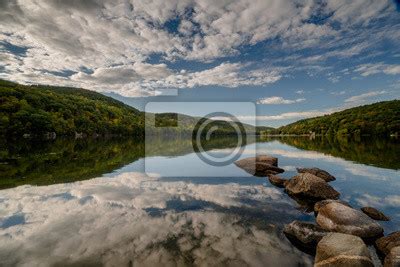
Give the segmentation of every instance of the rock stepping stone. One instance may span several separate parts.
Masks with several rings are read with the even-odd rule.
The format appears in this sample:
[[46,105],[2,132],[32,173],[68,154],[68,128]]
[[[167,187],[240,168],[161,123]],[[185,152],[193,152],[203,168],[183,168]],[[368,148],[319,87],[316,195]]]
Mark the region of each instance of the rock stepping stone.
[[382,237],[376,240],[375,244],[379,252],[385,255],[389,254],[389,253],[392,248],[400,246],[400,231],[396,231],[398,232],[394,232],[384,237]]
[[318,243],[328,232],[323,229],[317,225],[309,222],[304,222],[296,220],[289,224],[285,225],[283,231],[287,238],[291,241],[297,245],[301,246],[301,247],[315,252],[316,247]]
[[314,175],[322,179],[327,182],[330,182],[335,180],[337,179],[326,171],[318,168],[296,168],[298,173],[309,173]]
[[360,209],[363,212],[371,218],[375,220],[384,221],[388,221],[391,219],[378,210],[372,207],[364,207]]
[[352,208],[338,201],[332,201],[318,208],[318,214],[316,220],[317,224],[322,228],[328,231],[343,233],[358,236],[365,239],[369,239],[378,237],[383,234],[383,228],[376,222],[366,215],[360,211]]
[[268,178],[271,184],[272,184],[278,187],[283,188],[285,187],[285,184],[289,181],[286,179],[284,179],[277,175],[271,175],[269,176],[268,177]]
[[400,246],[399,246],[392,248],[389,253],[386,257],[384,261],[384,267],[400,267]]
[[367,247],[361,238],[353,235],[344,234],[340,233],[328,233],[318,244],[316,253],[315,262],[315,267],[340,267],[344,266],[361,267],[373,267],[374,265],[369,251]]
[[288,194],[292,195],[298,198],[305,198],[310,201],[314,200],[335,199],[339,199],[340,193],[338,192],[326,182],[322,179],[312,174],[308,173],[300,173],[289,180],[286,184],[285,188]]
[[242,159],[235,162],[235,165],[241,168],[247,172],[251,174],[256,176],[265,177],[271,175],[279,174],[284,172],[284,169],[277,167],[278,163],[278,159],[277,158],[266,155],[259,155],[259,156]]

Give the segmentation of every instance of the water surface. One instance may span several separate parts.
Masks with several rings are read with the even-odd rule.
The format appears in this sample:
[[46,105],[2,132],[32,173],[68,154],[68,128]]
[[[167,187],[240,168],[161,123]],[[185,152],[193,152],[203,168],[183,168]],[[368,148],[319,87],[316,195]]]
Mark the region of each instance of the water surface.
[[[74,264],[120,266],[184,266],[188,265],[271,266],[312,266],[313,257],[297,249],[282,234],[283,224],[296,220],[314,221],[314,215],[288,196],[282,190],[271,185],[266,178],[252,177],[232,164],[222,167],[207,167],[193,151],[191,140],[153,140],[149,154],[145,156],[144,144],[133,140],[60,140],[49,143],[37,143],[1,144],[0,184],[2,189],[0,193],[0,265],[38,265],[42,266]],[[378,208],[391,217],[391,221],[381,223],[387,233],[400,229],[400,205],[399,141],[395,139],[370,140],[281,138],[254,141],[244,147],[242,158],[256,153],[273,155],[279,158],[279,166],[285,169],[282,177],[289,178],[296,174],[295,167],[318,167],[326,170],[338,178],[332,184],[341,194],[341,198],[356,207],[371,206]],[[207,147],[207,152],[219,156],[230,153],[236,143],[234,139],[211,140]]]

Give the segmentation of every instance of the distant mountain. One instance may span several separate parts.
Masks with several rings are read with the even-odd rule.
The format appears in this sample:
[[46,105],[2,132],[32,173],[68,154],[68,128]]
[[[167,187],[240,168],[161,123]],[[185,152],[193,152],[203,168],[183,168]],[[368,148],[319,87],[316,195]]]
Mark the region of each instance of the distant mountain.
[[298,135],[314,133],[324,135],[383,135],[400,134],[400,100],[391,100],[357,107],[348,109],[328,115],[307,119],[301,120],[279,128],[272,133],[281,134],[294,134]]

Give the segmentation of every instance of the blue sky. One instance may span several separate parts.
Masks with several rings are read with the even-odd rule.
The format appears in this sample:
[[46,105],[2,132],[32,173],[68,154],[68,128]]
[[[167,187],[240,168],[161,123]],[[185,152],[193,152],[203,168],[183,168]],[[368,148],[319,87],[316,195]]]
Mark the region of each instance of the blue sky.
[[[209,0],[157,0],[149,1],[129,0],[45,1],[0,1],[0,78],[28,84],[49,84],[82,87],[109,95],[143,110],[146,103],[154,101],[171,102],[204,102],[204,111],[216,106],[206,102],[251,102],[256,104],[257,111],[256,118],[259,125],[280,126],[300,119],[329,113],[351,107],[400,97],[400,1],[388,0],[329,0],[324,1],[260,0],[213,1]],[[196,115],[189,105],[185,113]],[[171,106],[166,104],[165,110],[171,110]],[[255,114],[242,114],[244,118]]]

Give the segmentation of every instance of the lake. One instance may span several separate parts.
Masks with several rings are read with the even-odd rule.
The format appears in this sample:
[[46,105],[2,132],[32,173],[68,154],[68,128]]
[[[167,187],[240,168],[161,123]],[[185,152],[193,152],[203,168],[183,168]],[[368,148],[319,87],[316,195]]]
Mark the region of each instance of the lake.
[[[231,163],[225,166],[210,166],[201,159],[198,151],[194,152],[191,140],[184,139],[168,140],[160,138],[152,140],[150,148],[132,139],[84,140],[57,139],[53,141],[37,142],[26,140],[16,143],[0,142],[0,265],[53,266],[64,265],[149,266],[184,266],[191,265],[224,266],[312,266],[314,257],[294,247],[282,233],[283,225],[294,220],[315,221],[314,214],[285,194],[283,190],[270,184],[266,178],[251,176]],[[247,143],[241,151],[240,158],[247,158],[255,153],[272,155],[279,159],[279,166],[285,170],[281,177],[290,178],[296,174],[296,167],[316,167],[326,170],[338,179],[330,184],[341,193],[341,199],[348,202],[354,207],[372,206],[379,209],[392,219],[388,222],[380,222],[386,234],[400,229],[400,139],[362,139],[332,138],[282,137],[257,139]],[[209,141],[204,147],[209,155],[220,158],[232,152],[237,141],[232,138],[218,138]]]

